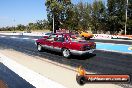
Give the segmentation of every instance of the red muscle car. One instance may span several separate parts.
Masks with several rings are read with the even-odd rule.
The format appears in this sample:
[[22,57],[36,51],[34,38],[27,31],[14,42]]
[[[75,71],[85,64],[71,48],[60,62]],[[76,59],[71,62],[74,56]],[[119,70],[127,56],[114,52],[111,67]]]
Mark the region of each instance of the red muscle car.
[[70,54],[76,55],[80,55],[88,53],[93,53],[93,52],[96,48],[96,43],[87,41],[83,39],[78,37],[75,35],[71,33],[55,33],[51,34],[48,38],[43,37],[43,38],[36,40],[36,43],[38,51],[42,51],[44,49],[48,49],[53,50],[59,52],[61,52],[64,57],[68,58],[72,55]]

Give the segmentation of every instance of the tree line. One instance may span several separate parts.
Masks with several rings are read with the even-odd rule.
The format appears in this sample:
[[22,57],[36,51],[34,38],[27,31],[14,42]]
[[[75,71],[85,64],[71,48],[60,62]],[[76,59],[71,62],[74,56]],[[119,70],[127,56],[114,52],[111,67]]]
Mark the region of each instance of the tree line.
[[48,30],[48,24],[49,24],[47,20],[38,20],[37,22],[33,23],[28,23],[28,25],[25,25],[19,24],[16,26],[8,27],[10,26],[4,27],[2,27],[1,26],[0,31],[15,31],[13,32],[17,31],[21,31],[30,32],[33,30]]
[[92,3],[81,2],[81,0],[78,4],[74,4],[70,1],[72,0],[46,0],[45,6],[46,4],[47,8],[47,14],[49,25],[48,25],[51,30],[52,30],[53,26],[53,19],[54,17],[55,29],[56,30],[58,30],[60,28],[72,30],[78,31],[79,30],[89,30],[93,32],[94,33],[101,33],[118,34],[124,34],[125,25],[126,19],[126,7],[127,9],[127,14],[128,14],[126,26],[127,26],[127,34],[132,34],[132,0],[129,0],[128,5],[127,4],[127,0],[107,0],[107,3],[106,3],[101,0],[94,0],[94,2]]
[[[132,34],[132,0],[128,0],[128,5],[126,4],[127,2],[127,0],[107,0],[107,3],[102,1],[103,0],[94,0],[93,3],[83,2],[81,2],[81,0],[76,4],[74,4],[70,1],[72,0],[46,0],[45,3],[45,4],[47,8],[47,20],[39,20],[35,23],[29,23],[27,26],[20,24],[14,27],[4,27],[0,28],[0,31],[5,31],[3,30],[11,31],[15,31],[17,30],[31,32],[31,30],[43,30],[48,29],[52,30],[53,28],[53,17],[54,19],[54,25],[55,31],[59,29],[59,28],[66,29],[73,31],[88,30],[92,31],[94,33],[99,33],[118,34],[123,34],[125,33],[124,28],[125,30],[125,23],[126,21],[127,33],[128,34]],[[126,7],[127,9],[127,15],[128,13],[127,19],[127,23],[126,20]]]

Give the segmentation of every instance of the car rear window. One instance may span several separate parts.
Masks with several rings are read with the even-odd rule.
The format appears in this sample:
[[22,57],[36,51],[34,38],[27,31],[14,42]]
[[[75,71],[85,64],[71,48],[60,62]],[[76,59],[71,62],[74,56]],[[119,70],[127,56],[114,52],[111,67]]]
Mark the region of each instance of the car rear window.
[[71,41],[76,42],[83,41],[87,41],[85,39],[79,36],[75,35],[71,35],[70,37]]

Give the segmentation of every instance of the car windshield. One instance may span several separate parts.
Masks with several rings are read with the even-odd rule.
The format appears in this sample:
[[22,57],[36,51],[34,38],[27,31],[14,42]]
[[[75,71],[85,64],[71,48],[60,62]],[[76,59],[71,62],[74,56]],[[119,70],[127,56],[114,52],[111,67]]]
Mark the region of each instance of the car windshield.
[[52,33],[47,33],[44,35],[50,35]]

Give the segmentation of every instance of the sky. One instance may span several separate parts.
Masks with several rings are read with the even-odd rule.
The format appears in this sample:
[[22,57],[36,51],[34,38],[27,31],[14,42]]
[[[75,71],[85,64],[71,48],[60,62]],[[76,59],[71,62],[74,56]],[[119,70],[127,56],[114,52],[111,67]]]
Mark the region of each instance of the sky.
[[[37,21],[38,20],[40,20],[47,19],[47,15],[45,3],[45,0],[0,0],[0,27],[13,26],[15,26],[19,24],[27,25],[28,23],[33,22],[33,23]],[[72,0],[72,3],[76,4],[77,3],[80,1],[92,3],[95,0]],[[105,1],[106,3],[106,0],[102,0]]]

